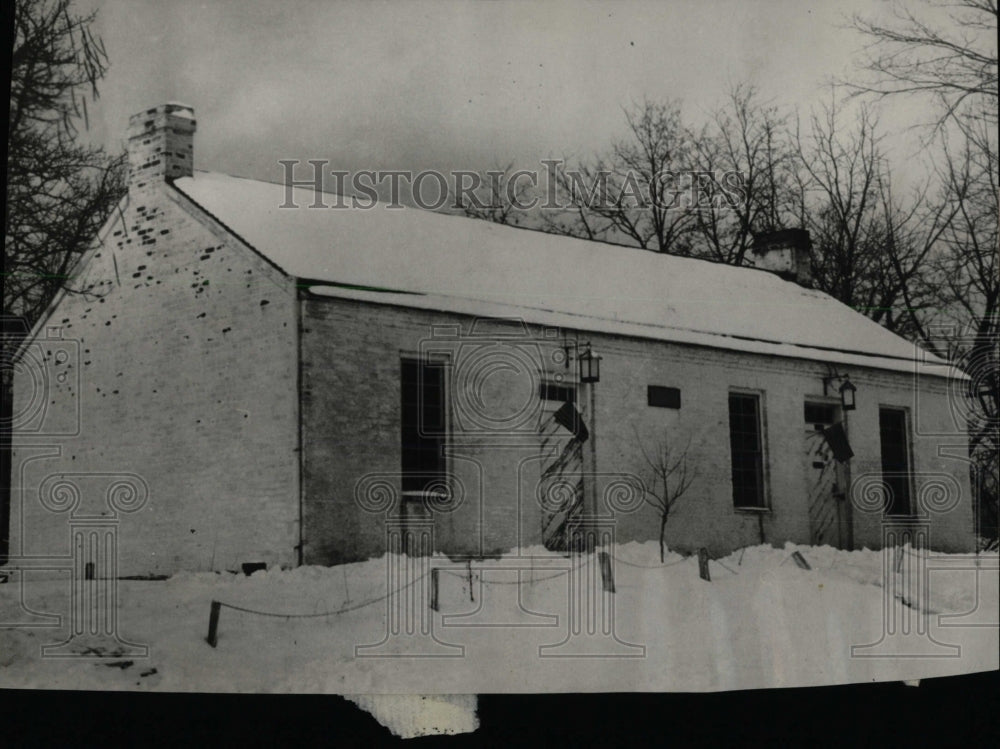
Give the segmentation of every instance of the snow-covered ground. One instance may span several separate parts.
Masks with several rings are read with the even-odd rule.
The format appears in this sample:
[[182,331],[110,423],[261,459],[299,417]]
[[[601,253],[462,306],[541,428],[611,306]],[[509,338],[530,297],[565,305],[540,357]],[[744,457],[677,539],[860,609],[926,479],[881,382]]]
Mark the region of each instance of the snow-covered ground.
[[[912,679],[998,669],[998,554],[917,556],[912,552],[839,551],[828,547],[751,547],[709,563],[711,582],[700,579],[698,559],[670,553],[661,565],[656,543],[630,544],[612,549],[615,593],[605,593],[596,556],[563,557],[537,549],[465,565],[442,556],[420,559],[392,556],[352,565],[260,571],[251,576],[185,572],[165,581],[118,581],[118,634],[123,641],[148,646],[148,655],[120,649],[111,638],[74,639],[67,650],[105,657],[42,657],[41,647],[68,639],[72,590],[68,578],[41,580],[42,573],[16,573],[0,590],[0,687],[193,691],[457,694],[560,691],[700,691]],[[206,643],[212,600],[220,601],[217,648]],[[25,622],[44,623],[41,613],[62,615],[62,627],[24,627]],[[438,611],[430,610],[433,577],[437,578]],[[791,555],[797,550],[811,567],[803,570]],[[398,636],[388,631],[399,620]]]

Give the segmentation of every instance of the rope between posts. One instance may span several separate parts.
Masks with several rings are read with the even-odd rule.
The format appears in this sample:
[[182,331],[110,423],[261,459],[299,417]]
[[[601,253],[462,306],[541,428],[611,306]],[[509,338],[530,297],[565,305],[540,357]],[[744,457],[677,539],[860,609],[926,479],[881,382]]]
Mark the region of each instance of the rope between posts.
[[[531,584],[550,580],[575,570],[582,568],[588,562],[584,561],[572,567],[559,570],[554,574],[539,578],[532,577],[527,580],[510,581],[496,580],[487,580],[482,574],[486,572],[510,571],[527,572],[533,571],[516,568],[480,568],[474,571],[479,575],[480,582],[484,584],[493,585],[519,585],[523,582]],[[464,580],[469,580],[469,573],[464,574],[453,570],[443,569],[439,570],[451,576]]]
[[709,560],[714,562],[733,574],[739,575],[739,573],[728,566],[719,560],[714,560]]
[[642,569],[662,569],[684,563],[696,558],[693,556],[686,557],[672,562],[652,565],[642,565],[627,561],[615,556],[612,557],[618,562],[627,566]]
[[[307,614],[270,612],[253,609],[221,601],[217,602],[220,607],[264,617],[287,619],[297,619],[320,618],[345,614],[378,603],[411,587],[427,577],[428,572],[387,594],[360,603],[334,610]],[[588,561],[584,561],[570,568],[560,570],[553,574],[540,578],[532,577],[527,580],[509,581],[488,580],[483,577],[484,572],[502,571],[502,568],[477,570],[481,583],[491,585],[519,585],[524,582],[531,584],[547,581],[583,567]],[[615,561],[630,567],[642,569],[663,569],[685,563],[696,557],[690,556],[672,562],[653,565],[642,565],[627,561],[610,554]],[[439,569],[439,571],[463,580],[468,579],[468,575],[451,570]],[[719,560],[711,560],[733,574],[740,574]],[[786,563],[787,557],[782,563]]]
[[411,587],[426,577],[428,572],[403,586],[383,596],[336,610],[307,614],[287,614],[261,611],[220,601],[216,601],[222,607],[256,615],[275,618],[290,619],[322,618],[346,613],[378,603]]

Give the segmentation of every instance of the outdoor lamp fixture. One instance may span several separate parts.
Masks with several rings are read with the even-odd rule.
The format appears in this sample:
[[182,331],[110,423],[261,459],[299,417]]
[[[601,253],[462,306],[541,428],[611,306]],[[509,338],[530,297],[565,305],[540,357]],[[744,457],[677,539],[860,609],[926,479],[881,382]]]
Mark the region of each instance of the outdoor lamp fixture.
[[856,409],[855,393],[857,389],[855,385],[850,382],[848,375],[834,374],[824,378],[824,394],[826,391],[827,387],[832,380],[842,380],[838,390],[841,399],[841,403],[843,411],[850,411]]
[[601,357],[594,353],[589,342],[583,345],[583,349],[578,353],[579,374],[581,383],[596,383],[600,381],[600,365]]
[[856,409],[855,398],[856,386],[852,384],[846,375],[843,382],[840,386],[839,389],[843,411],[849,411]]
[[570,362],[574,357],[577,361],[579,383],[596,383],[600,381],[600,362],[602,357],[595,354],[589,342],[581,344],[577,341],[566,340],[562,348],[566,351],[565,361],[566,368],[570,367]]

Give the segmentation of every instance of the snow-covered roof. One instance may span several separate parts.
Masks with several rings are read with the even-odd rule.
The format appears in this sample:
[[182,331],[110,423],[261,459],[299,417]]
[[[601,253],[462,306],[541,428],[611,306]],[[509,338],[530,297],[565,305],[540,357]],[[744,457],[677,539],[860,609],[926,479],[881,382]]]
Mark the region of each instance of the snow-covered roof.
[[194,176],[176,180],[173,185],[290,276],[317,282],[315,293],[490,316],[520,316],[524,321],[752,352],[903,371],[947,376],[955,374],[947,364],[820,291],[806,289],[769,272],[537,232],[412,208],[308,208],[314,201],[313,191],[296,187],[293,200],[300,208],[279,208],[287,199],[284,185],[198,171]]

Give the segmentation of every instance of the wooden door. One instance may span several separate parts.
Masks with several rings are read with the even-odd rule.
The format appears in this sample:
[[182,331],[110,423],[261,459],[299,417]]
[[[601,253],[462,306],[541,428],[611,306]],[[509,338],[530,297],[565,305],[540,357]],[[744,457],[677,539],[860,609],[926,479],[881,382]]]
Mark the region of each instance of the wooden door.
[[829,403],[805,403],[804,444],[804,468],[806,479],[810,534],[810,543],[814,545],[828,545],[844,549],[847,543],[842,491],[843,471],[833,456],[833,452],[822,431],[839,421],[839,407]]

